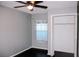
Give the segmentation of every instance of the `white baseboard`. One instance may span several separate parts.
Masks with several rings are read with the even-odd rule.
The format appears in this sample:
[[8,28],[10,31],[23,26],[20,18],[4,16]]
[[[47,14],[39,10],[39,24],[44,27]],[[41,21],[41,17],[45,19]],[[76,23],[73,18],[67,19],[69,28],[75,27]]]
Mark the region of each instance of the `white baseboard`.
[[9,57],[13,57],[23,52],[32,48],[33,47],[29,47],[29,48],[23,50],[15,54],[14,54],[11,56]]
[[32,48],[35,48],[42,49],[49,50],[47,48],[41,47],[32,46]]

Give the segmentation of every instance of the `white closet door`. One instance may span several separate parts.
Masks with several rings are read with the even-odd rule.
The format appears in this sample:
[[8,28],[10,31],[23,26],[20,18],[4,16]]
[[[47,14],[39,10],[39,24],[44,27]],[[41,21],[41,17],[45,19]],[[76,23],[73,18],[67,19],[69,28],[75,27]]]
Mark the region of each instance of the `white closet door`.
[[74,16],[61,16],[59,17],[55,17],[54,20],[54,48],[56,51],[60,51],[65,52],[74,53]]
[[54,28],[54,37],[55,47],[54,45],[55,49],[55,50],[60,51],[73,53],[74,51],[74,25],[55,25]]
[[56,16],[58,17],[54,17],[54,23],[74,23],[74,16]]

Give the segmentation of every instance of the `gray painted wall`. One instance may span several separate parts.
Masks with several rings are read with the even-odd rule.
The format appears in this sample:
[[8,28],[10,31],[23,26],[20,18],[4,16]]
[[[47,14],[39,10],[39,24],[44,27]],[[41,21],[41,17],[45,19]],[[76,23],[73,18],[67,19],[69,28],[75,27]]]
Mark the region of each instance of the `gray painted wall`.
[[48,10],[49,15],[62,14],[66,14],[70,13],[68,14],[73,13],[77,13],[77,4],[76,6],[68,7],[61,7],[53,9]]
[[32,15],[32,47],[37,48],[44,49],[48,49],[48,41],[40,41],[36,40],[36,29],[35,31],[36,22],[42,21],[40,22],[46,22],[47,24],[48,20],[48,12],[45,13],[35,14]]
[[0,7],[0,57],[7,57],[17,53],[25,49],[29,48],[32,44],[32,37],[31,39],[32,33],[32,32],[31,28],[32,30],[31,25],[31,15],[29,14],[18,11],[8,8],[1,6]]
[[[35,47],[44,49],[48,49],[48,42],[43,42],[42,40],[42,43],[38,43],[40,42],[36,41],[35,32],[35,28],[34,30],[35,26],[34,28],[35,24],[35,21],[38,20],[47,20],[47,22],[51,19],[51,15],[62,14],[66,14],[77,13],[77,7],[75,6],[71,6],[73,7],[61,7],[53,9],[51,7],[50,11],[49,8],[47,13],[43,13],[33,14],[32,17],[32,35],[33,33],[32,38],[32,46]],[[50,33],[47,34],[50,36]],[[50,38],[47,40],[50,40],[51,36]],[[50,27],[47,28],[50,29]],[[50,42],[49,43],[50,45]]]

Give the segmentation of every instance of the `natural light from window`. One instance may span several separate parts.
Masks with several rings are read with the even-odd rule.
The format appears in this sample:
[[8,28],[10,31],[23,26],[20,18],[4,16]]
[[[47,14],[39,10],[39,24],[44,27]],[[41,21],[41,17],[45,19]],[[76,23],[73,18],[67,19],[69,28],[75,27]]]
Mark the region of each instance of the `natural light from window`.
[[39,23],[37,24],[36,25],[36,34],[37,40],[40,40],[47,41],[47,23]]

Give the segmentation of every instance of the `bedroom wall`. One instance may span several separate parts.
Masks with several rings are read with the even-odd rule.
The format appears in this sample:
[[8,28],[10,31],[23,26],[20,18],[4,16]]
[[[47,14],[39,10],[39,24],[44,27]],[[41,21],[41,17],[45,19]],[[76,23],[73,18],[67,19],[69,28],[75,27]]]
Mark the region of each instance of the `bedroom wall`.
[[[43,13],[34,14],[32,15],[32,20],[34,22],[34,20],[39,20],[43,18],[44,21],[46,19],[48,20],[47,23],[51,19],[51,15],[58,15],[58,14],[72,14],[72,13],[77,13],[77,7],[76,6],[72,6],[72,7],[59,7],[59,8],[55,8],[53,9],[53,8],[48,8],[48,11],[47,14]],[[50,48],[49,48],[51,45],[50,45],[50,42],[44,43],[44,42],[43,43],[45,44],[40,44],[40,43],[38,43],[37,42],[35,43],[35,39],[36,39],[35,34],[34,34],[35,32],[34,32],[34,29],[32,28],[33,30],[32,30],[32,34],[34,35],[32,37],[33,39],[32,39],[32,45],[33,47],[38,47],[38,48],[47,49],[50,50]],[[50,33],[48,35],[50,36],[48,36],[49,38],[48,38],[48,41],[50,41],[50,38],[52,38],[50,37],[51,36]],[[49,30],[48,32],[50,31],[50,24],[48,28]],[[32,23],[32,26],[35,26],[34,23]],[[54,48],[55,50],[58,50],[57,48]],[[50,46],[47,48],[48,45]],[[61,48],[59,48],[61,50]],[[46,16],[46,15],[48,15]],[[43,46],[41,47],[41,46]],[[52,32],[51,33],[52,33]],[[37,44],[36,43],[37,43]],[[64,44],[63,44],[64,45]],[[65,51],[64,51],[65,52]]]
[[48,40],[46,41],[41,41],[43,40],[38,41],[36,38],[36,30],[35,25],[36,27],[36,21],[42,20],[40,21],[45,22],[47,23],[48,21],[48,12],[45,13],[35,14],[32,15],[32,47],[35,48],[44,49],[48,49]]
[[0,57],[8,57],[17,53],[25,49],[29,48],[32,44],[32,36],[31,38],[32,34],[32,32],[31,28],[32,30],[31,25],[31,15],[27,13],[22,12],[11,9],[3,6],[0,6]]
[[[57,43],[56,43],[55,42],[55,46],[54,48],[54,46],[54,42],[53,39],[54,41],[53,36],[51,34],[54,32],[51,32],[51,29],[53,29],[51,26],[53,25],[50,25],[54,23],[52,22],[51,24],[51,14],[53,16],[57,15],[61,15],[64,14],[62,15],[67,14],[77,14],[77,5],[70,7],[59,7],[59,9],[55,8],[57,9],[53,9],[49,10],[48,15],[48,28],[49,32],[48,41],[48,47],[49,45],[48,49],[48,51],[49,49],[48,54],[54,55],[53,54],[54,51],[53,50],[57,51],[62,51],[62,49],[60,48],[56,48],[55,47],[57,47],[59,46],[56,46],[56,44],[59,44]],[[53,41],[51,44],[51,39]],[[65,46],[65,44],[63,44],[61,45]],[[69,48],[71,46],[69,46],[66,44]],[[65,50],[62,52],[67,52]],[[58,42],[58,40],[55,41]],[[74,49],[73,46],[72,49]],[[63,43],[65,42],[64,40]],[[52,36],[52,39],[51,38]],[[60,40],[60,42],[61,42],[61,41]],[[70,42],[70,41],[69,40],[69,42]],[[51,52],[52,52],[52,53],[51,54]],[[71,52],[70,51],[70,53],[71,53]],[[51,49],[52,49],[52,50],[51,50]]]

